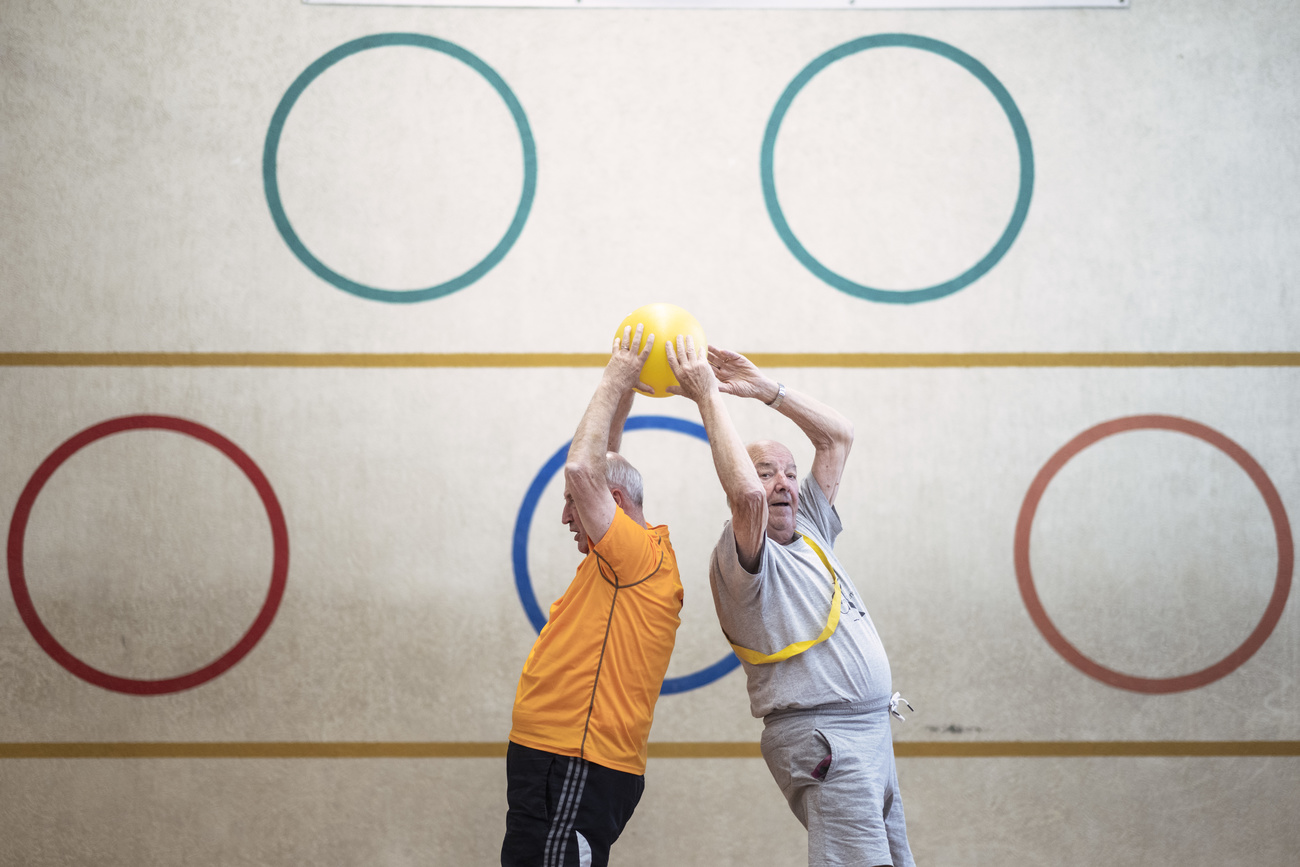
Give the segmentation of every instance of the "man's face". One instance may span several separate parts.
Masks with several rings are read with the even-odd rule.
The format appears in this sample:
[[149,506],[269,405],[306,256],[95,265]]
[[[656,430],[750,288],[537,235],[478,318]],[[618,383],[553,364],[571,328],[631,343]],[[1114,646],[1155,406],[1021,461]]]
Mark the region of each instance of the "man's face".
[[766,492],[768,509],[767,536],[780,544],[788,544],[796,537],[795,517],[798,505],[798,491],[797,470],[793,456],[785,447],[777,443],[764,443],[753,447],[750,454],[759,478]]
[[566,483],[564,491],[564,506],[561,519],[562,523],[566,524],[574,535],[578,550],[585,555],[589,553],[589,547],[586,533],[582,525],[572,496]]

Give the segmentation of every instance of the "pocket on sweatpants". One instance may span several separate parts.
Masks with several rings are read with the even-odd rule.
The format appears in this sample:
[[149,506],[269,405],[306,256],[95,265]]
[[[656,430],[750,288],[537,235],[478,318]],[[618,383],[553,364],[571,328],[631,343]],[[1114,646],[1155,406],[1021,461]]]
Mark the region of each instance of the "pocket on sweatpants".
[[809,773],[814,779],[820,782],[825,781],[830,775],[835,763],[835,752],[834,747],[828,736],[819,729],[814,729],[812,733],[817,745],[813,751],[809,760],[817,762],[811,767]]

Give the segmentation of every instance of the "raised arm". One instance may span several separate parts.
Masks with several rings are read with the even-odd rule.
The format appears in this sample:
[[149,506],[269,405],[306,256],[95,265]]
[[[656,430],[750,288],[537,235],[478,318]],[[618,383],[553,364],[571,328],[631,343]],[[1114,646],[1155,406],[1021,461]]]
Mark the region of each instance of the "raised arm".
[[711,346],[708,351],[708,358],[723,393],[760,400],[793,421],[811,441],[815,450],[812,475],[832,505],[835,501],[846,461],[854,439],[853,424],[840,413],[812,397],[799,391],[781,386],[777,381],[764,374],[743,355]]
[[669,391],[689,398],[697,404],[710,443],[715,469],[730,506],[738,557],[742,566],[751,573],[757,571],[766,537],[768,506],[765,490],[723,403],[718,380],[706,357],[705,347],[695,348],[691,336],[677,336],[676,348],[671,341],[665,345],[668,364],[681,385],[669,387]]
[[636,395],[636,389],[628,389],[621,398],[610,423],[607,445],[607,451],[619,453],[621,449],[621,441],[626,421],[628,417]]
[[640,374],[653,344],[654,335],[648,335],[642,347],[642,326],[638,325],[633,336],[630,326],[614,342],[613,351],[600,382],[579,424],[571,444],[564,469],[568,489],[589,542],[593,545],[602,539],[614,520],[617,507],[606,481],[606,452],[618,450],[624,424],[630,409],[635,389],[653,390],[640,381]]

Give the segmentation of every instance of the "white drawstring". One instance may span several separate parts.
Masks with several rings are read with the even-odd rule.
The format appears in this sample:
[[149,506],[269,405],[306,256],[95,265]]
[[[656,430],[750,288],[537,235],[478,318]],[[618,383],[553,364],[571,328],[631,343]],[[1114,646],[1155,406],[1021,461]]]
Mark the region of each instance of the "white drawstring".
[[906,699],[901,696],[900,692],[894,692],[889,703],[889,713],[901,720],[906,720],[897,709],[900,702],[908,707],[910,711],[914,712],[914,709]]

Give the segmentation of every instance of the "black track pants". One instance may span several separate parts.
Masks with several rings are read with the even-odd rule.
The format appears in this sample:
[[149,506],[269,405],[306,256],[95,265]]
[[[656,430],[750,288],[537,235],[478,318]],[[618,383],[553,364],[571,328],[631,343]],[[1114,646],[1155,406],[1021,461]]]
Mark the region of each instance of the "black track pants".
[[644,790],[644,777],[611,769],[584,760],[528,748],[510,742],[507,753],[507,827],[501,855],[502,867],[607,867],[609,851],[630,818]]

